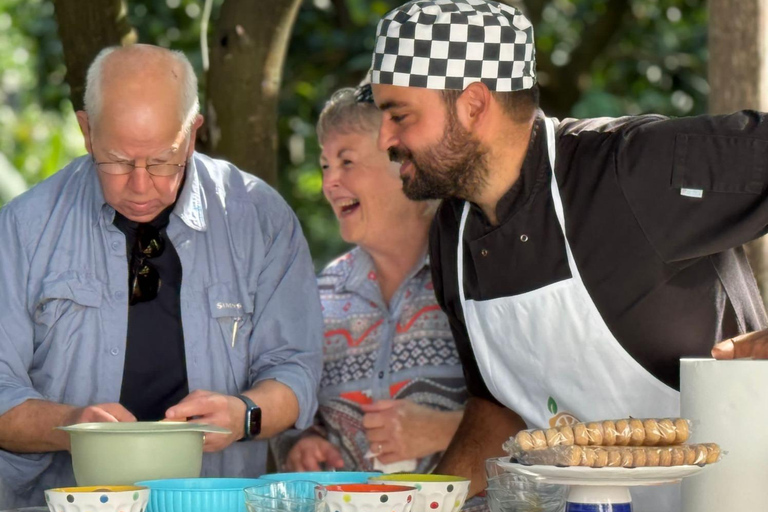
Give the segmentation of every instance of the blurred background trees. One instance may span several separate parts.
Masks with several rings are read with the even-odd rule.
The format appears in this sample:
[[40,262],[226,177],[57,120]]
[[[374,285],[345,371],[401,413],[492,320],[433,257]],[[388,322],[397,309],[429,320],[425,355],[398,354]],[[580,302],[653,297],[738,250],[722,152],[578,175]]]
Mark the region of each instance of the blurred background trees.
[[[314,123],[326,99],[339,87],[357,85],[369,67],[375,27],[381,16],[405,0],[80,0],[0,0],[0,204],[85,152],[71,104],[81,101],[81,89],[71,96],[66,71],[78,72],[78,62],[99,44],[135,40],[185,51],[201,77],[201,98],[210,122],[201,145],[210,154],[222,156],[271,181],[295,209],[302,223],[318,268],[345,249],[332,214],[322,197]],[[675,116],[704,113],[707,109],[707,13],[705,0],[508,0],[526,10],[535,24],[543,108],[548,114],[563,117],[613,116],[654,112]],[[201,24],[207,41],[210,58],[201,49]],[[277,131],[258,130],[266,124],[277,125]],[[283,46],[286,50],[283,67],[279,65]]]

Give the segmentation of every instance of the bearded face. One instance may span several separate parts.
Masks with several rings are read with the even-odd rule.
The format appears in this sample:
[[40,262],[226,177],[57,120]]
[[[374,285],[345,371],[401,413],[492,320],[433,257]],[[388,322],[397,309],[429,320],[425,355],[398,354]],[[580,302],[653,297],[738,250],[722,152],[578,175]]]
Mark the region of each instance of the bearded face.
[[410,171],[401,173],[404,194],[412,200],[426,200],[452,198],[469,199],[475,197],[478,191],[485,185],[488,172],[485,162],[486,151],[472,134],[461,125],[456,115],[455,104],[448,107],[448,119],[441,140],[422,149],[412,150],[400,146],[390,147],[388,151],[390,159],[402,163],[411,162]]

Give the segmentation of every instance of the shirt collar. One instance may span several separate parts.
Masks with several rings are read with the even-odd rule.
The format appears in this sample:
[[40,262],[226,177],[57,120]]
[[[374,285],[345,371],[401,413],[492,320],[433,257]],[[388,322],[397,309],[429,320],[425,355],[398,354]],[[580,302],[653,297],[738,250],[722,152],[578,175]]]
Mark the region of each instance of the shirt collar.
[[[368,253],[357,245],[350,253],[349,263],[350,268],[346,275],[336,283],[335,288],[336,293],[348,292],[359,293],[366,283],[372,280],[371,272],[375,276],[376,270],[371,257]],[[425,270],[430,273],[430,262],[428,252],[426,250],[407,277],[406,282]]]
[[[545,131],[544,122],[545,117],[542,111],[538,110],[532,127],[530,139],[525,158],[521,167],[519,178],[502,196],[499,200],[496,207],[496,213],[499,224],[503,224],[517,213],[542,186],[549,186],[549,164],[546,137],[541,136]],[[486,230],[496,229],[490,223],[480,207],[476,203],[471,203],[472,210],[477,213],[476,217],[484,221]],[[463,201],[456,201],[453,207],[459,211],[463,206]]]
[[197,231],[207,231],[207,224],[206,209],[207,205],[205,193],[196,166],[195,154],[192,155],[186,168],[186,180],[183,188],[177,200],[174,212],[189,227]]
[[[197,231],[206,231],[207,227],[206,209],[207,203],[203,187],[196,166],[196,161],[194,153],[185,170],[186,178],[173,211],[187,226]],[[105,200],[98,175],[98,171],[89,155],[80,158],[85,159],[82,171],[88,173],[87,183],[86,187],[90,188],[91,194],[94,199],[94,223],[97,225],[103,215],[107,224],[113,224],[115,211]]]

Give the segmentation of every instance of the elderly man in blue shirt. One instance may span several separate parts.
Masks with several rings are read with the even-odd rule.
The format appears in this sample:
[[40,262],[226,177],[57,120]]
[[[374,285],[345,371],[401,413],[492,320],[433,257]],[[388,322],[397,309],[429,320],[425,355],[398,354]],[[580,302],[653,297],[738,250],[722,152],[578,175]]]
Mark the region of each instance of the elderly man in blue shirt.
[[308,248],[294,213],[271,187],[224,161],[211,159],[194,151],[196,131],[201,125],[195,75],[186,57],[151,45],[104,49],[89,68],[84,110],[76,114],[89,152],[0,210],[0,483],[6,489],[2,508],[43,504],[43,489],[74,484],[67,435],[54,427],[85,422],[190,419],[229,428],[231,435],[210,434],[206,437],[203,476],[258,476],[265,471],[267,444],[259,441],[291,427],[309,428],[316,406],[316,392],[320,374],[322,319]]

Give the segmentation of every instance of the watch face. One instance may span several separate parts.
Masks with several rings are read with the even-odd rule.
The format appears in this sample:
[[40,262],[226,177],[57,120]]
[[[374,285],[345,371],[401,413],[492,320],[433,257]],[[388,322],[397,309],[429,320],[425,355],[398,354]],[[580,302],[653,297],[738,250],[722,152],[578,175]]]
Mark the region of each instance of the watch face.
[[255,437],[259,435],[261,428],[261,409],[257,407],[252,408],[247,411],[248,429],[248,437]]

